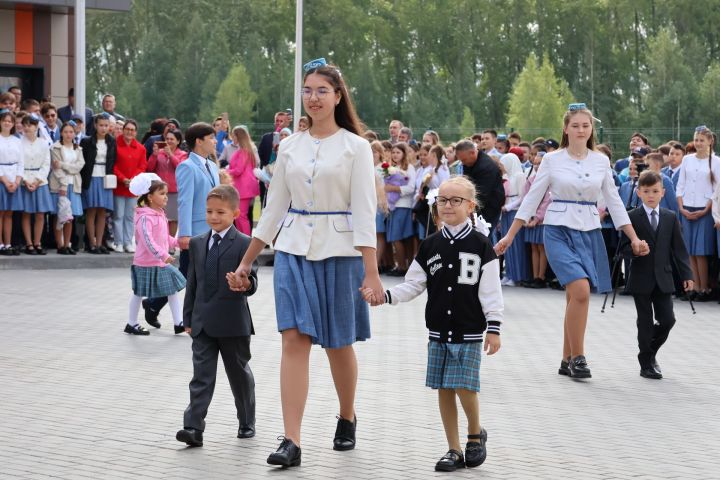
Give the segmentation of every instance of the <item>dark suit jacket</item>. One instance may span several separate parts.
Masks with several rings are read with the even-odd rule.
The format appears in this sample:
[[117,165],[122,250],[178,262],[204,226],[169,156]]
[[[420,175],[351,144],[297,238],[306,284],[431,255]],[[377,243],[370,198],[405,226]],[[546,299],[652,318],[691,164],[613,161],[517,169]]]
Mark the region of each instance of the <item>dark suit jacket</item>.
[[[60,107],[57,112],[58,116],[63,123],[67,123],[71,119],[73,115],[73,110],[69,105],[65,105],[67,106]],[[84,123],[87,132],[89,126],[93,123],[93,110],[87,107],[85,109]]]
[[[675,289],[673,278],[671,262],[675,261],[681,280],[691,280],[693,276],[689,263],[689,256],[681,233],[679,220],[674,212],[660,207],[660,212],[657,230],[653,231],[644,208],[641,206],[629,212],[629,218],[639,238],[646,241],[650,248],[650,253],[646,256],[632,257],[627,286],[629,292],[635,294],[650,294],[656,286],[664,293],[673,293]],[[624,250],[632,256],[629,245]]]
[[[82,189],[87,190],[90,186],[91,180],[97,154],[97,136],[87,137],[82,139],[80,144],[82,151],[85,163],[80,172],[82,180]],[[107,175],[114,174],[114,165],[116,157],[116,145],[114,137],[107,133],[105,140],[107,147],[107,153],[105,169]]]
[[255,267],[251,274],[251,289],[245,292],[235,292],[230,289],[225,278],[226,273],[234,271],[239,265],[250,242],[250,237],[239,232],[233,225],[219,244],[219,257],[218,288],[212,297],[206,298],[205,290],[206,276],[205,264],[209,241],[212,231],[193,237],[190,242],[189,253],[189,266],[184,304],[184,326],[192,328],[191,336],[196,337],[202,330],[210,337],[224,337],[247,336],[254,334],[252,320],[246,297],[254,294],[257,288],[257,276]]
[[273,132],[270,132],[263,135],[258,146],[258,154],[260,161],[261,167],[265,166],[269,163],[272,152],[273,146]]
[[492,225],[497,225],[500,217],[501,209],[505,201],[505,193],[502,181],[502,176],[499,167],[486,153],[479,151],[476,163],[471,167],[463,167],[463,174],[471,179],[476,186],[480,200],[482,205],[479,211],[483,218]]

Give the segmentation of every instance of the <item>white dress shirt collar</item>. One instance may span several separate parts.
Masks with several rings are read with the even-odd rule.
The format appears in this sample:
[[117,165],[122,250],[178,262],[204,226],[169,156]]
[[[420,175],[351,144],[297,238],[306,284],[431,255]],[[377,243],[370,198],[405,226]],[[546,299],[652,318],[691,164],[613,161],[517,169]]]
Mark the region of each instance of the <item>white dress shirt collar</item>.
[[212,248],[214,241],[215,241],[213,237],[215,234],[219,234],[222,240],[232,226],[232,224],[225,229],[219,232],[215,231],[216,230],[211,230],[209,242],[208,247],[208,249]]
[[659,205],[653,209],[649,207],[645,204],[643,203],[642,205],[645,212],[651,225],[652,225],[652,212],[655,211],[656,213],[656,218],[659,223]]

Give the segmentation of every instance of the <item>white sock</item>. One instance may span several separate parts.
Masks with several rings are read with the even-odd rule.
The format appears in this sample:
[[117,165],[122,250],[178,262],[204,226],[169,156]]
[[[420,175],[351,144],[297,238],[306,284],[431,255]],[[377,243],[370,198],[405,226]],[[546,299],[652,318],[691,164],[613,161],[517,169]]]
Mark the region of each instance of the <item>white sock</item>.
[[181,304],[179,294],[175,292],[175,294],[168,296],[168,303],[170,307],[173,319],[174,325],[178,326],[183,323]]
[[138,316],[142,300],[142,297],[133,294],[130,299],[129,306],[129,311],[128,324],[134,327],[134,326],[138,325]]

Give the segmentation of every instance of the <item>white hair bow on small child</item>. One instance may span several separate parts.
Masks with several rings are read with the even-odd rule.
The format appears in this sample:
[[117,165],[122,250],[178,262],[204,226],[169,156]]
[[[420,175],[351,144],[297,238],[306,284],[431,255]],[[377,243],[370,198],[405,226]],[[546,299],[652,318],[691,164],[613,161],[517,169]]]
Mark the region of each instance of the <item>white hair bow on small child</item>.
[[141,173],[133,178],[130,182],[129,189],[132,194],[136,196],[140,196],[148,193],[150,189],[151,185],[153,181],[163,181],[157,174],[153,173]]

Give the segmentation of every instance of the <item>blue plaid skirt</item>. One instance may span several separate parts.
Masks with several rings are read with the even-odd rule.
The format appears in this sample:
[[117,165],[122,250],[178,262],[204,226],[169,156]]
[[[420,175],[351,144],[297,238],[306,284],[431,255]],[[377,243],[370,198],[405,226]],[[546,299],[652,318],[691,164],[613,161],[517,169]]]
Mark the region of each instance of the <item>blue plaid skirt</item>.
[[301,333],[311,337],[313,344],[318,344],[325,348],[341,348],[370,338],[369,308],[359,292],[364,276],[364,268],[361,257],[332,257],[319,261],[310,261],[303,257],[276,250],[274,264],[274,287],[277,323],[279,332],[295,328]]
[[482,342],[473,342],[456,344],[428,341],[428,361],[426,379],[426,386],[435,389],[456,389],[460,388],[472,391],[479,392],[480,388],[480,371]]
[[[715,247],[714,222],[710,211],[707,214],[694,221],[687,220],[684,216],[680,215],[684,240],[687,246],[689,255],[694,256],[703,256],[715,254]],[[700,207],[685,207],[685,209],[691,212],[702,210]]]
[[21,190],[17,190],[13,193],[9,193],[3,183],[0,183],[0,211],[23,211],[24,207],[22,193],[21,195]]
[[114,208],[112,189],[104,189],[104,177],[92,177],[89,189],[82,191],[82,203],[85,208],[103,208],[112,211]]
[[[67,190],[67,197],[70,201],[73,216],[83,216],[83,207],[81,195],[79,193],[75,193],[73,185],[68,185]],[[59,193],[50,193],[53,201],[53,208],[52,213],[57,214],[57,208],[59,197]]]
[[163,267],[153,266],[154,267],[131,266],[132,289],[135,295],[150,298],[165,297],[176,293],[185,288],[186,283],[186,279],[178,269],[172,265],[169,264]]
[[21,186],[20,191],[23,197],[24,212],[29,213],[46,213],[55,210],[49,188],[47,184],[41,186],[33,192],[28,191],[24,186]]

